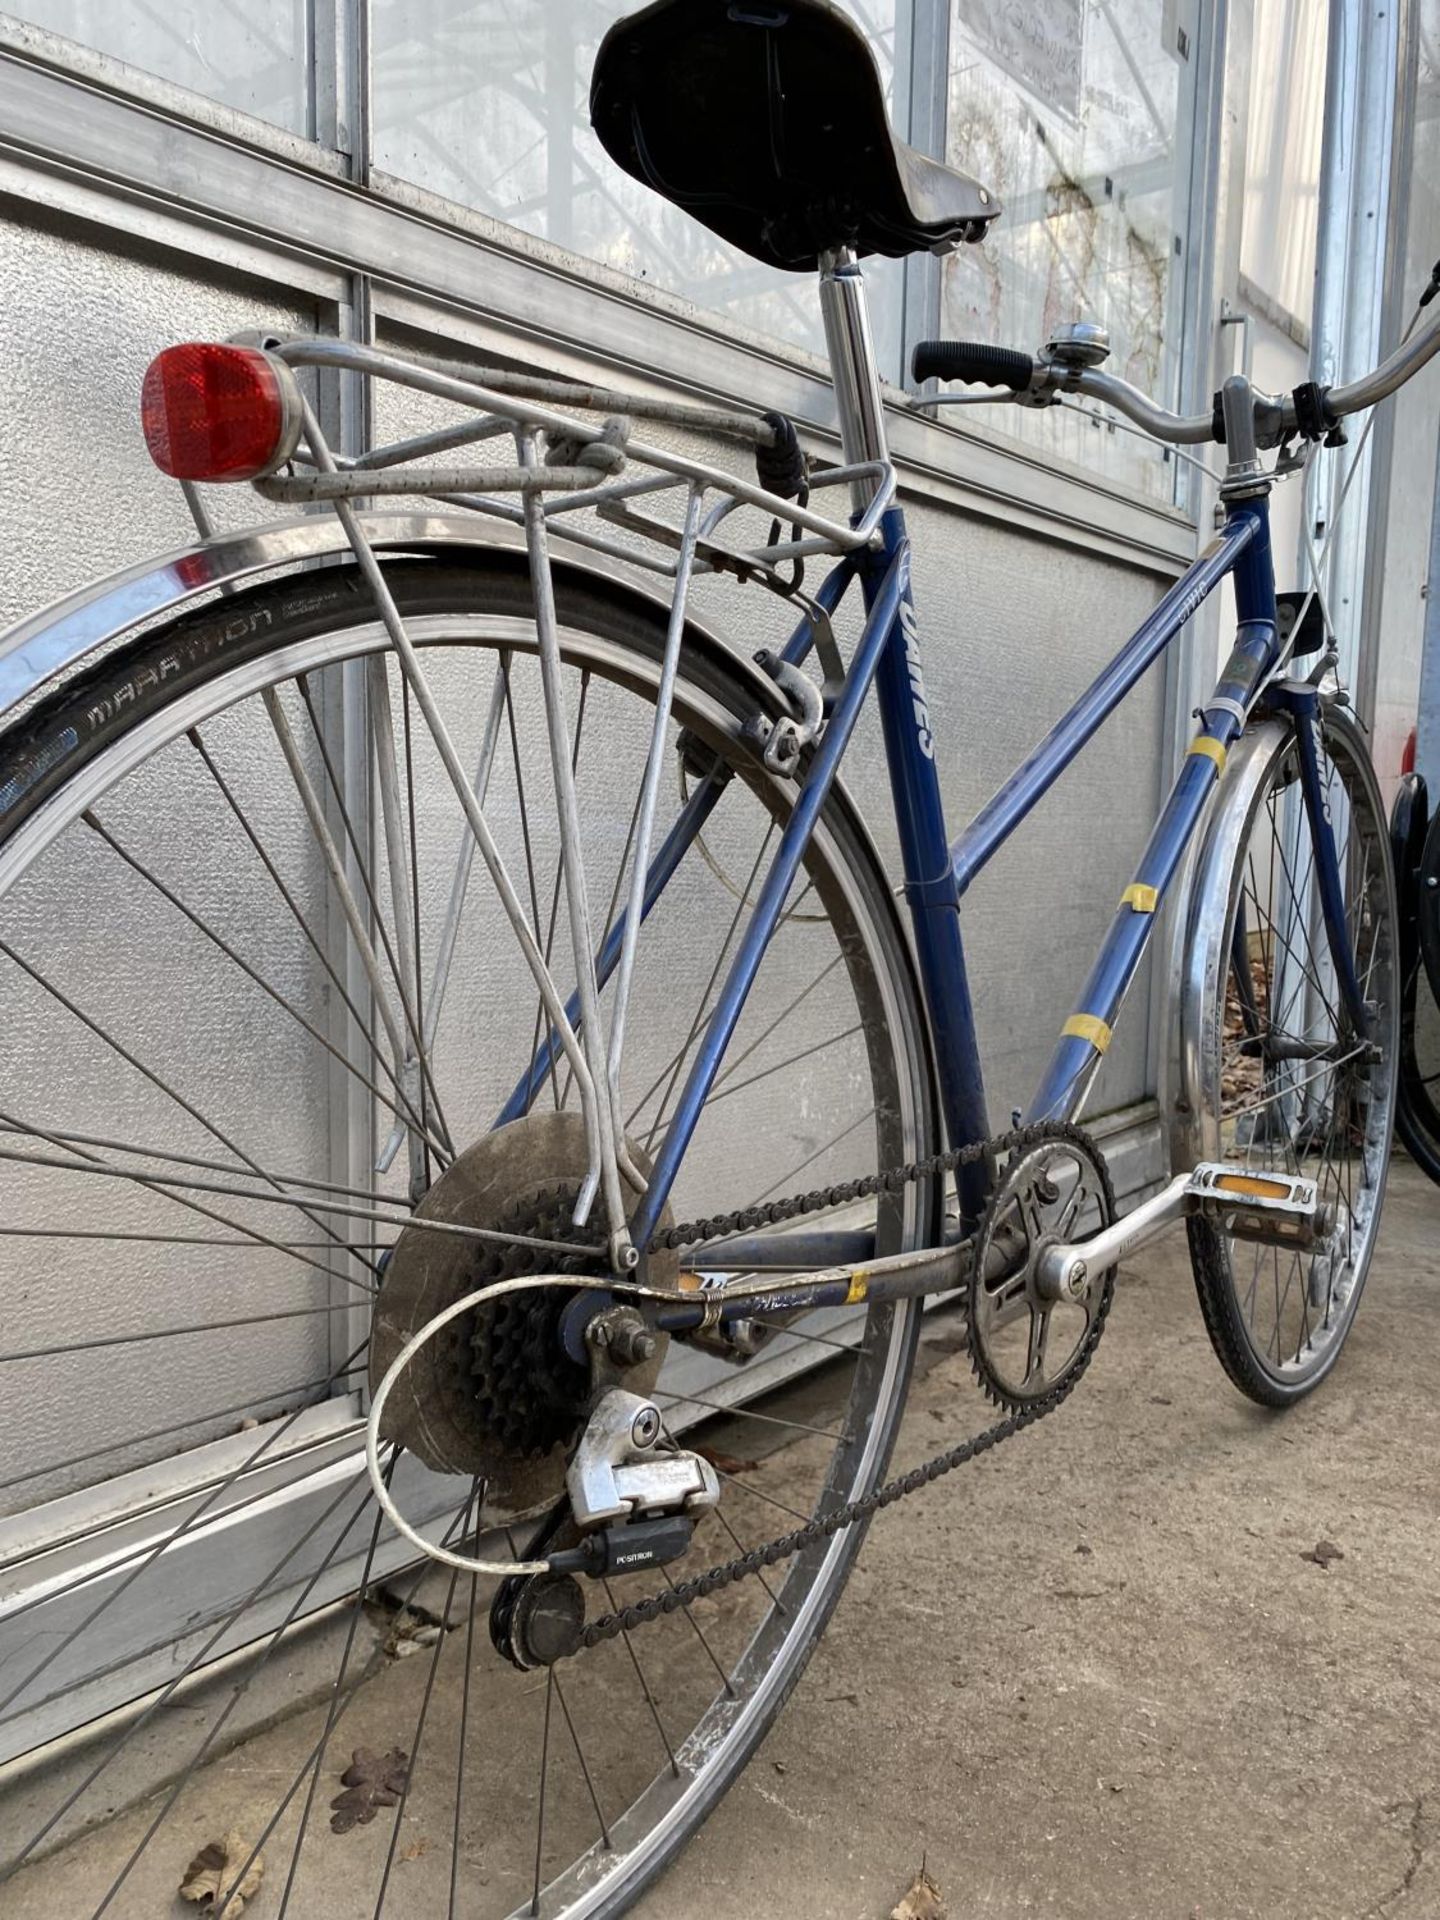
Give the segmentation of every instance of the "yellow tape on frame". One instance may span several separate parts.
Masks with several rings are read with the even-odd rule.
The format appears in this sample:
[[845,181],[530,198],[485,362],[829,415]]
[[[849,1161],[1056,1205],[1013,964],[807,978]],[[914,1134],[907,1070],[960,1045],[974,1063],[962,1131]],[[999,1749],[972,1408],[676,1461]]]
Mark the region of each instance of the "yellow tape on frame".
[[1107,1050],[1112,1038],[1112,1028],[1099,1017],[1084,1013],[1078,1013],[1071,1016],[1065,1023],[1062,1029],[1063,1036],[1080,1038],[1089,1042],[1102,1054]]
[[1217,770],[1217,776],[1223,772],[1227,755],[1226,748],[1218,741],[1211,736],[1202,734],[1190,743],[1186,753],[1207,757],[1213,761]]

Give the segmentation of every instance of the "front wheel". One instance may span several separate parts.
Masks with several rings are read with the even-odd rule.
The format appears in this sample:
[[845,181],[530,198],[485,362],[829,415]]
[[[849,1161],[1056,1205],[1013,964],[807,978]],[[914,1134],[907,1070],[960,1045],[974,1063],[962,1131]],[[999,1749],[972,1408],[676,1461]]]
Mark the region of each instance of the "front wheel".
[[1192,877],[1180,956],[1180,1077],[1175,1116],[1177,1161],[1224,1160],[1254,1171],[1282,1170],[1314,1178],[1333,1225],[1318,1247],[1306,1252],[1240,1240],[1204,1218],[1188,1222],[1193,1271],[1206,1326],[1220,1361],[1236,1387],[1260,1404],[1282,1408],[1312,1390],[1334,1366],[1354,1318],[1375,1246],[1391,1146],[1397,1079],[1399,938],[1388,834],[1376,781],[1358,728],[1341,710],[1331,710],[1317,723],[1320,783],[1335,838],[1348,939],[1367,1012],[1368,1033],[1356,1034],[1345,1013],[1315,887],[1316,853],[1300,786],[1298,742],[1290,721],[1266,721],[1239,745]]

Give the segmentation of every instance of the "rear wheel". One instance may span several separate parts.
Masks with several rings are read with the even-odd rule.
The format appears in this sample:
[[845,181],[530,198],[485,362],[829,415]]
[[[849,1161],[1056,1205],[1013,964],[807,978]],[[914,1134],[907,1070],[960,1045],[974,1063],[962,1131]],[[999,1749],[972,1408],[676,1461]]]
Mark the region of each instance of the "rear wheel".
[[[491,1650],[486,1583],[423,1564],[381,1521],[359,1459],[371,1310],[387,1256],[417,1200],[442,1180],[471,1228],[503,1232],[506,1271],[549,1270],[584,1167],[564,1061],[530,1072],[546,1027],[534,985],[372,604],[351,570],[334,569],[240,593],[139,640],[36,707],[0,740],[0,1149],[4,1155],[0,1524],[0,1758],[32,1756],[24,1788],[0,1789],[0,1867],[10,1903],[49,1851],[32,1895],[77,1916],[167,1911],[190,1856],[232,1833],[265,1863],[267,1915],[618,1914],[715,1806],[796,1682],[849,1573],[861,1529],[842,1530],[793,1561],[542,1672],[520,1673]],[[926,1032],[888,885],[840,795],[829,803],[681,1172],[673,1210],[688,1219],[925,1156],[937,1146]],[[638,1159],[655,1148],[796,788],[758,768],[739,740],[760,696],[724,651],[698,642],[683,649],[669,744],[685,729],[691,790],[710,756],[735,774],[643,926],[622,1073],[624,1120]],[[402,561],[387,576],[563,998],[569,935],[528,577],[503,558],[480,568]],[[724,1497],[670,1577],[682,1579],[876,1486],[890,1452],[915,1351],[917,1304],[786,1327],[750,1363],[757,1384],[823,1361],[826,1381],[803,1414],[740,1415],[745,1454],[717,1455]],[[447,1402],[484,1428],[486,1470],[446,1472],[444,1447],[391,1454],[392,1493],[432,1539],[503,1560],[553,1499],[580,1392],[541,1313],[477,1323],[451,1353]],[[620,899],[660,672],[664,624],[613,593],[560,577],[558,613],[571,752],[596,923]],[[656,1395],[676,1433],[752,1382],[694,1349],[671,1348]],[[874,1221],[882,1251],[922,1244],[935,1232],[936,1193],[916,1185]],[[592,1614],[663,1588],[655,1570],[588,1587]]]
[[1374,1250],[1391,1144],[1397,1074],[1398,944],[1389,845],[1379,794],[1362,739],[1352,720],[1333,710],[1320,722],[1320,778],[1336,841],[1349,941],[1369,1018],[1367,1035],[1352,1031],[1342,1003],[1315,892],[1315,852],[1300,791],[1296,739],[1289,722],[1266,723],[1242,742],[1201,854],[1189,909],[1182,989],[1183,1138],[1186,1160],[1225,1160],[1249,1169],[1297,1171],[1315,1179],[1334,1226],[1321,1247],[1305,1253],[1236,1239],[1204,1218],[1188,1222],[1193,1271],[1205,1322],[1218,1356],[1236,1387],[1261,1404],[1283,1407],[1313,1389],[1335,1364],[1354,1317]]

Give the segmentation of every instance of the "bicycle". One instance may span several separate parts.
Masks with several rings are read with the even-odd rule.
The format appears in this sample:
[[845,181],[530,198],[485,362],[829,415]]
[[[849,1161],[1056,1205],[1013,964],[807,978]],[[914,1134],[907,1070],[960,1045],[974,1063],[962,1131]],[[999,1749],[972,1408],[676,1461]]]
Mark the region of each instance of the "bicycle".
[[1392,850],[1397,880],[1401,958],[1399,1070],[1395,1129],[1410,1155],[1431,1179],[1440,1184],[1440,815],[1430,815],[1425,781],[1416,773],[1404,775],[1391,814]]
[[[1237,1388],[1274,1408],[1309,1394],[1339,1360],[1373,1256],[1395,1113],[1399,943],[1387,824],[1317,603],[1276,593],[1267,522],[1273,471],[1400,386],[1440,348],[1435,323],[1359,382],[1271,397],[1230,378],[1211,416],[1178,418],[1107,372],[1098,328],[1063,328],[1040,353],[932,342],[914,367],[1035,406],[1088,395],[1170,444],[1225,446],[1224,525],[1105,670],[952,845],[858,259],[977,241],[1000,211],[987,189],[895,141],[866,42],[825,0],[749,9],[663,0],[612,28],[596,64],[591,113],[612,158],[763,260],[816,271],[840,412],[841,465],[806,457],[793,422],[275,334],[165,349],[147,376],[142,413],[152,456],[187,489],[201,543],[68,599],[0,644],[0,950],[8,989],[3,1147],[14,1245],[46,1251],[7,1315],[8,1419],[0,1730],[12,1758],[108,1715],[45,1798],[14,1795],[0,1873],[21,1898],[58,1844],[92,1913],[155,1911],[200,1830],[227,1836],[191,1863],[192,1896],[235,1914],[262,1868],[285,1911],[403,1910],[618,1915],[653,1881],[738,1775],[801,1674],[876,1512],[1042,1419],[1072,1392],[1102,1337],[1119,1257],[1183,1218],[1209,1338]],[[967,886],[1227,575],[1240,613],[1236,641],[1039,1089],[1008,1132],[988,1120],[957,911]],[[1173,903],[1172,1179],[1123,1220],[1082,1109],[1167,898]],[[958,1296],[995,1424],[887,1480],[926,1297]],[[425,401],[427,423],[353,459],[331,449],[304,382],[322,367]],[[823,1358],[821,1409],[737,1413],[787,1450],[743,1460],[685,1437],[736,1394],[699,1376],[716,1355],[750,1389]],[[901,837],[898,891],[836,775],[873,692]],[[87,1832],[119,1759],[176,1699],[191,1705],[185,1754],[166,1759],[153,1799]],[[750,659],[711,628],[695,588],[716,575],[770,598],[790,637]],[[312,515],[216,534],[200,486],[229,479]],[[755,480],[634,431],[647,420],[754,454]],[[513,459],[475,467],[445,457],[507,439]],[[145,1432],[114,1424],[143,1395],[166,1402]],[[322,1107],[350,1157],[316,1157]],[[223,1763],[240,1736],[254,1744],[243,1778]]]

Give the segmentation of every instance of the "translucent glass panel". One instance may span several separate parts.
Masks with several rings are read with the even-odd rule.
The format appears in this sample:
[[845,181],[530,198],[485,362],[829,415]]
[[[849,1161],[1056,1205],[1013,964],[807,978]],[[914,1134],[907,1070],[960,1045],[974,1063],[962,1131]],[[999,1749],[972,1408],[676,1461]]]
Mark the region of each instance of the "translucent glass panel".
[[1256,10],[1253,28],[1241,269],[1249,280],[1290,315],[1309,325],[1313,302],[1319,178],[1326,64],[1327,0],[1272,0]]
[[[1170,8],[1148,0],[953,0],[947,157],[997,191],[1004,211],[985,242],[948,257],[943,274],[943,334],[1035,349],[1056,324],[1084,318],[1107,326],[1113,343],[1108,369],[1169,400],[1175,377],[1172,304],[1177,248],[1176,219],[1190,171],[1181,130],[1189,124],[1190,50]],[[1173,490],[1173,466],[1150,444],[1056,413],[1026,414],[1014,408],[994,413],[994,424],[1166,499]]]
[[[771,335],[817,350],[823,346],[814,287],[808,276],[775,272],[745,257],[613,165],[590,130],[587,104],[591,67],[600,39],[611,22],[636,8],[633,0],[373,0],[375,160],[383,170]],[[867,275],[885,371],[899,376],[900,263],[876,262]],[[892,70],[896,0],[849,0],[848,9],[866,33],[888,78]]]
[[6,0],[5,13],[304,137],[311,135],[309,0]]

